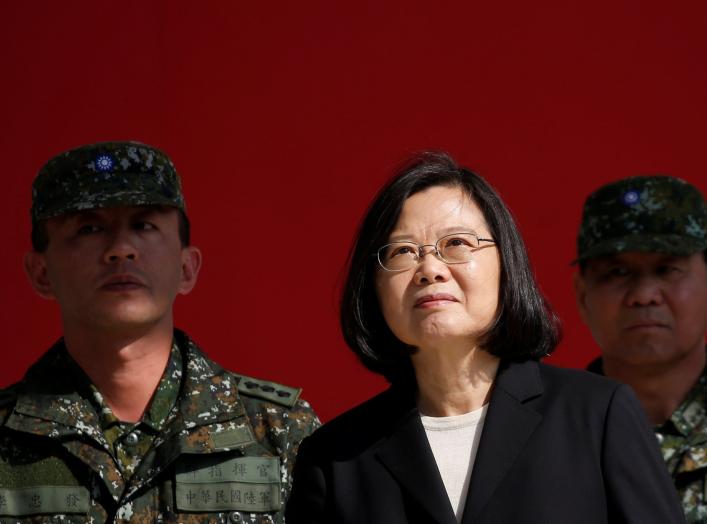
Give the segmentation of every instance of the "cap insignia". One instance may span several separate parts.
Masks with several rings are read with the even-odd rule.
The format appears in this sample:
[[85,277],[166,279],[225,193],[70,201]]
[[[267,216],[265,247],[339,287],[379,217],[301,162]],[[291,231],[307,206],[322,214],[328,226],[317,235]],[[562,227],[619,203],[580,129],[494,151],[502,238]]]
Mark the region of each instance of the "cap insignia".
[[621,199],[623,203],[628,206],[632,206],[638,203],[640,199],[640,192],[633,190],[629,190],[623,194]]
[[97,156],[95,162],[96,170],[100,172],[107,172],[112,170],[114,165],[114,161],[112,157],[106,154],[102,154]]

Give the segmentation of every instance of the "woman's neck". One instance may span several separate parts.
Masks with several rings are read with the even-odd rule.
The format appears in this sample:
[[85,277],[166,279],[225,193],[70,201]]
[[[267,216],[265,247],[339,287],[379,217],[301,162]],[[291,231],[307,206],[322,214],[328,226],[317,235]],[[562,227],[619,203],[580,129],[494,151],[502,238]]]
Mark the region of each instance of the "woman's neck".
[[483,349],[460,347],[443,348],[420,348],[412,358],[418,389],[418,407],[425,415],[438,417],[464,414],[480,408],[488,402],[500,360]]

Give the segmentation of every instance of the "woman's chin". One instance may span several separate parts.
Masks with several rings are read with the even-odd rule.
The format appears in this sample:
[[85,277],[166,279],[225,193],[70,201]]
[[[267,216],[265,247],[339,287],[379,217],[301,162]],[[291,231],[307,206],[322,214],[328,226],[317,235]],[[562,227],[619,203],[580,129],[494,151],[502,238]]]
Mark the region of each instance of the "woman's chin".
[[439,329],[429,332],[422,333],[415,345],[422,350],[426,348],[440,348],[462,346],[473,348],[474,338],[468,331],[461,331],[457,329],[449,328],[451,329]]

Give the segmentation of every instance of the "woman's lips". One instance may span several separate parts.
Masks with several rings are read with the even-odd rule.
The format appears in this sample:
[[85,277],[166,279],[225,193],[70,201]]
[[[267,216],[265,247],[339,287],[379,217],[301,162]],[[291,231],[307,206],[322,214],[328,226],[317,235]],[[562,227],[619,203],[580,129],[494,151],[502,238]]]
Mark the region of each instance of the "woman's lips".
[[417,299],[414,304],[414,308],[428,308],[437,307],[446,304],[459,301],[452,295],[441,293],[436,294],[431,294],[423,296]]

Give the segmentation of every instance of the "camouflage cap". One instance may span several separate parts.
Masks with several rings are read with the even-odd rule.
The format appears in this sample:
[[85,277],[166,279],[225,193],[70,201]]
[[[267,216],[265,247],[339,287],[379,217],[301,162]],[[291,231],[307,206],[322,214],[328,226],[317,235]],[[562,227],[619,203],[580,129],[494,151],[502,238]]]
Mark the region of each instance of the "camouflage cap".
[[45,219],[76,211],[126,205],[157,205],[174,207],[184,211],[185,205],[179,177],[169,157],[158,149],[136,142],[107,142],[86,145],[60,154],[49,160],[40,170],[33,183],[31,216],[33,224]]
[[628,251],[655,252],[679,256],[686,256],[707,249],[707,212],[704,198],[697,188],[680,179],[667,176],[639,176],[620,180],[601,187],[587,198],[577,241],[577,258],[574,263],[581,262],[590,258]]

